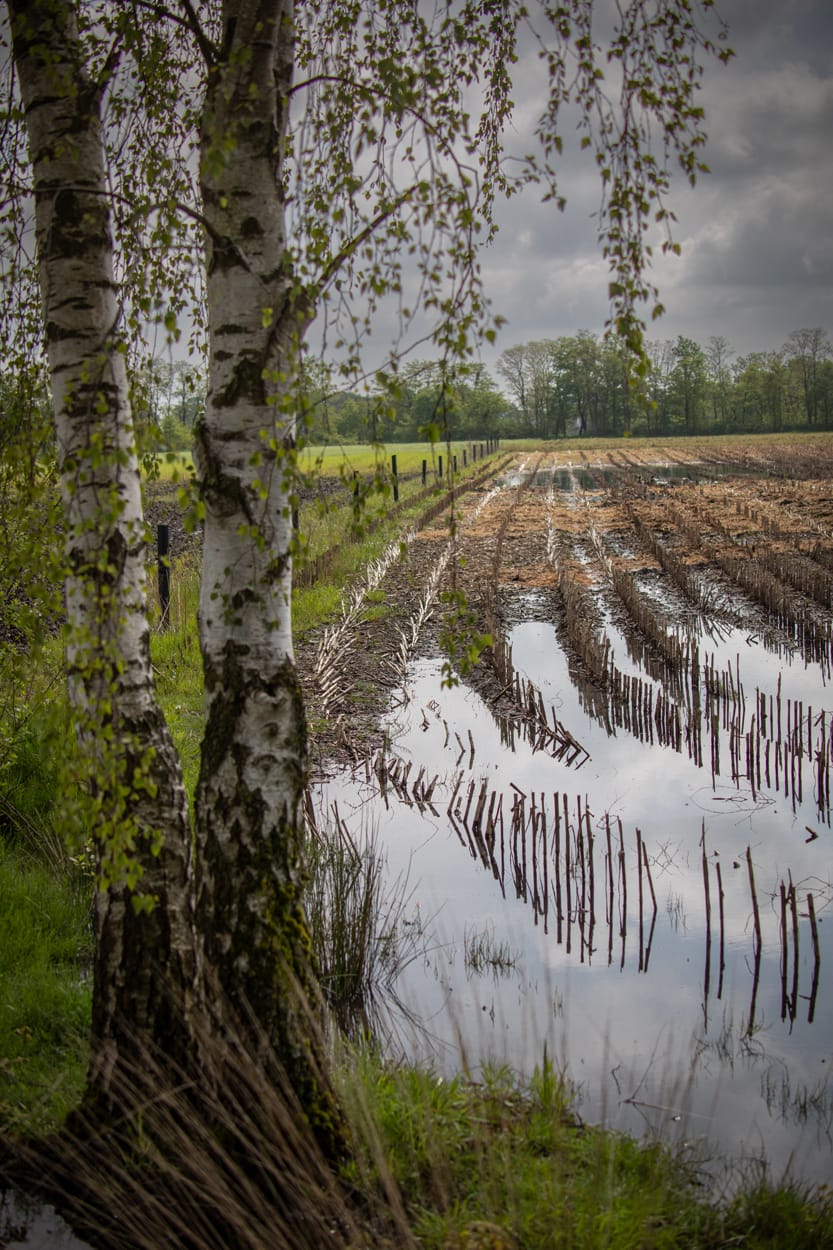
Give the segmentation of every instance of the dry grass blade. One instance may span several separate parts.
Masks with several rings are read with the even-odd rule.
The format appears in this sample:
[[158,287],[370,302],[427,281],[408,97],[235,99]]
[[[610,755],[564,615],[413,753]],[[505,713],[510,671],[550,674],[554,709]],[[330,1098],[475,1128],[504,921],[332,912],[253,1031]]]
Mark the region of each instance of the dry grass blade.
[[[5,1160],[4,1173],[45,1195],[68,1219],[81,1237],[102,1250],[308,1250],[376,1244],[381,1228],[369,1226],[378,1219],[389,1224],[393,1216],[367,1212],[360,1216],[351,1206],[344,1187],[318,1147],[275,1054],[252,1056],[232,1030],[221,1039],[206,1030],[200,1041],[205,1079],[198,1082],[173,1073],[164,1055],[140,1052],[130,1077],[122,1080],[116,1096],[125,1110],[121,1120],[102,1129],[96,1120],[76,1114],[70,1128],[53,1138],[19,1146],[12,1164]],[[405,1223],[396,1230],[397,1245],[413,1245]]]
[[[253,1024],[238,1030],[224,1018],[223,1034],[206,1026],[196,1039],[200,1075],[175,1071],[167,1057],[136,1046],[135,1062],[113,1092],[114,1110],[104,1125],[84,1109],[72,1115],[68,1127],[49,1139],[9,1143],[0,1139],[0,1188],[10,1183],[50,1201],[89,1245],[108,1250],[313,1250],[386,1244],[385,1236],[394,1232],[396,1246],[414,1244],[405,1224],[395,1226],[402,1207],[384,1176],[384,1159],[377,1163],[386,1190],[378,1212],[374,1195],[365,1196],[361,1216],[352,1209],[347,1193],[320,1149],[277,1057],[263,1038],[249,1049],[241,1039],[253,1036]],[[314,944],[341,1017],[364,1035],[375,1010],[375,994],[391,985],[402,965],[425,947],[421,927],[406,921],[407,883],[388,884],[384,861],[372,842],[360,847],[335,809],[326,831],[312,830],[325,865],[314,864],[311,918]],[[320,1028],[321,1010],[309,1011],[309,1028]],[[316,918],[325,936],[315,933]]]
[[309,883],[305,896],[305,907],[322,990],[340,1028],[347,1036],[385,1035],[388,1012],[398,1007],[394,985],[398,974],[425,950],[425,936],[421,921],[410,914],[411,890],[405,877],[389,882],[385,860],[371,834],[360,846],[334,806],[323,828],[307,813],[307,860]]

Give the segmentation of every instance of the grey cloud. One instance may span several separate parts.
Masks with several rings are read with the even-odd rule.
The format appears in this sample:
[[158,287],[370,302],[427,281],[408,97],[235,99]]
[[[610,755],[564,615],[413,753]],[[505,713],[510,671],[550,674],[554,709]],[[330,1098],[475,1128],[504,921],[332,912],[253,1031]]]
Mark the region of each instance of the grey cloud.
[[[737,55],[726,68],[715,63],[707,69],[702,96],[710,140],[704,156],[712,171],[692,190],[677,182],[668,203],[679,217],[674,233],[684,250],[680,258],[657,254],[652,276],[659,283],[667,314],[650,331],[653,337],[673,338],[682,333],[705,343],[713,334],[723,334],[742,352],[779,348],[793,329],[816,324],[833,331],[833,4],[830,0],[725,0],[720,9],[731,25],[729,40]],[[600,332],[608,313],[606,264],[600,259],[592,215],[599,203],[593,167],[568,147],[560,170],[569,210],[562,216],[551,206],[541,206],[532,190],[500,210],[502,228],[495,247],[483,256],[483,268],[495,309],[510,318],[497,346],[575,332],[582,327]],[[524,61],[518,83],[519,117],[525,127],[534,115],[533,95],[540,92],[540,73]],[[517,150],[528,150],[529,138],[518,133]]]
[[707,103],[707,125],[711,134],[707,157],[713,175],[728,183],[735,179],[757,179],[772,171],[783,177],[816,168],[815,163],[829,146],[833,122],[833,78],[818,73],[806,63],[791,62],[769,71],[762,68],[732,80],[732,66],[725,70],[726,82],[715,81],[710,92],[711,103]]

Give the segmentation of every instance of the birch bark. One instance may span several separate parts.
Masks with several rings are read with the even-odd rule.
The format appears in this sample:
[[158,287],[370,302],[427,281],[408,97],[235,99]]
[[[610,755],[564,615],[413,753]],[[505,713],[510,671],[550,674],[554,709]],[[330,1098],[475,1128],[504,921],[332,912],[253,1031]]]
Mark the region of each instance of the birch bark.
[[[10,0],[13,50],[25,111],[34,181],[39,275],[59,454],[66,534],[69,688],[84,749],[92,758],[98,828],[91,830],[102,885],[95,900],[95,959],[89,1097],[109,1102],[120,1066],[150,1041],[162,1045],[174,1056],[182,1049],[195,1003],[197,965],[188,807],[179,763],[153,690],[145,596],[144,531],[139,475],[113,267],[113,251],[99,114],[100,88],[87,74],[72,5],[64,0]],[[153,908],[134,906],[133,876],[139,871],[138,894],[156,900]]]
[[209,374],[206,413],[197,433],[197,458],[205,508],[200,626],[207,704],[207,720],[195,806],[199,869],[198,920],[206,941],[206,959],[235,1011],[243,1018],[250,1012],[276,1049],[324,1148],[337,1149],[341,1131],[316,1030],[315,982],[300,887],[300,807],[306,771],[306,726],[291,637],[291,500],[295,427],[290,398],[307,311],[296,290],[287,257],[282,166],[294,48],[292,0],[239,0],[223,4],[224,45],[209,72],[202,124],[200,178],[207,237],[206,277],[209,339]]

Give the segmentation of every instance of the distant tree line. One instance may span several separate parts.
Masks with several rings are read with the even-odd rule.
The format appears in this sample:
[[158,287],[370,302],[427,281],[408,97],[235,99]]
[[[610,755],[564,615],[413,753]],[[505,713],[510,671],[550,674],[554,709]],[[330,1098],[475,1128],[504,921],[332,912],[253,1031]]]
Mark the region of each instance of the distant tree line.
[[[737,356],[725,337],[711,337],[705,347],[686,337],[646,343],[646,370],[635,388],[632,379],[634,361],[620,342],[582,330],[573,336],[533,341],[506,349],[497,362],[503,390],[482,364],[450,371],[439,361],[410,361],[395,374],[379,378],[375,387],[363,395],[335,389],[326,365],[312,358],[304,362],[298,424],[308,442],[409,442],[424,439],[466,439],[523,436],[554,439],[578,435],[601,436],[699,434],[833,428],[833,345],[821,327],[794,331],[780,350]],[[194,425],[204,406],[205,380],[202,372],[186,362],[154,362],[136,378],[137,408],[168,448],[179,450],[191,445]]]
[[822,328],[795,330],[780,350],[736,356],[726,337],[710,337],[705,348],[690,338],[646,343],[647,369],[638,389],[628,383],[632,365],[621,343],[583,331],[571,337],[536,341],[508,348],[499,359],[498,370],[517,410],[515,433],[551,439],[573,435],[652,435],[756,432],[833,427],[833,346]]
[[428,440],[491,438],[509,434],[517,427],[518,413],[483,365],[474,365],[450,370],[438,361],[415,361],[406,363],[396,374],[380,376],[374,389],[365,394],[329,391],[326,384],[326,372],[319,362],[305,365],[306,392],[304,398],[306,438],[315,443],[337,440],[344,442],[408,442]]
[[154,432],[158,441],[170,451],[189,450],[193,446],[194,426],[204,412],[206,387],[205,370],[186,361],[153,359],[132,373],[131,379],[133,407],[138,425]]

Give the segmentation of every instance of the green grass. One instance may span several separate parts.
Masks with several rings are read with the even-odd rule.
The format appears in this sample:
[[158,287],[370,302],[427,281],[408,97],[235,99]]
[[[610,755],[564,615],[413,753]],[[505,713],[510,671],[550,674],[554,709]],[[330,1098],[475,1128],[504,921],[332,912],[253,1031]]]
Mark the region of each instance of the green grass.
[[151,653],[157,692],[182,763],[186,787],[190,796],[194,795],[199,771],[200,749],[204,727],[204,689],[197,620],[200,578],[200,562],[198,556],[190,554],[172,561],[170,584],[169,626],[165,630],[159,627],[158,613],[154,616],[151,637]]
[[191,451],[175,452],[163,452],[159,454],[155,467],[155,475],[158,480],[165,482],[183,482],[191,476],[194,468],[193,455]]
[[[345,546],[332,568],[312,586],[294,589],[292,599],[293,635],[298,642],[314,629],[334,620],[340,615],[345,589],[366,567],[368,562],[378,557],[385,548],[401,531],[402,527],[401,520],[381,525],[372,535]],[[386,604],[377,602],[377,616],[384,612]]]
[[[315,502],[303,502],[299,510],[299,535],[300,549],[295,562],[300,568],[307,561],[332,547],[363,533],[387,516],[394,504],[392,485],[389,478],[382,477],[376,480],[356,509],[349,483],[336,488],[328,498]],[[400,506],[406,506],[424,492],[420,476],[399,482],[398,501]],[[429,477],[428,486],[433,484]]]
[[18,850],[9,849],[0,840],[0,1126],[36,1132],[59,1123],[81,1094],[86,1067],[91,988],[88,975],[92,951],[89,886],[76,871],[57,872],[54,867]]
[[[354,472],[361,474],[373,473],[378,467],[389,472],[392,454],[397,456],[397,471],[401,476],[421,472],[422,460],[427,460],[430,473],[435,469],[437,457],[442,455],[444,467],[448,464],[449,445],[445,443],[431,444],[425,442],[380,444],[332,444],[324,446],[307,446],[299,454],[299,464],[302,472],[318,474],[325,477],[345,477],[349,480]],[[161,452],[157,467],[158,478],[162,481],[177,481],[189,476],[193,468],[193,454],[189,452]],[[451,455],[458,455],[458,467],[462,470],[462,454],[465,449],[469,459],[472,443],[465,441],[455,441],[450,445]],[[478,457],[481,440],[475,440]]]
[[[463,451],[466,450],[469,466],[471,443],[464,441],[455,441],[450,445],[444,442],[433,445],[425,442],[403,443],[392,443],[384,445],[352,444],[304,447],[299,458],[302,471],[328,477],[346,476],[348,481],[354,471],[360,474],[372,473],[377,468],[390,472],[391,456],[396,455],[398,475],[403,476],[421,472],[423,459],[427,461],[429,474],[436,471],[438,457],[443,457],[444,473],[447,468],[449,454],[458,456],[458,470],[462,470]],[[476,441],[479,456],[480,439]]]
[[407,1221],[424,1250],[680,1250],[829,1250],[833,1245],[833,1206],[829,1191],[754,1184],[729,1203],[714,1201],[695,1165],[657,1144],[644,1146],[621,1134],[580,1124],[572,1111],[570,1082],[545,1062],[527,1083],[507,1069],[487,1071],[475,1082],[461,1076],[445,1080],[429,1070],[385,1064],[365,1053],[348,1072],[345,1093],[362,1147],[351,1165],[350,1178],[362,1194],[394,1185],[404,1202]]

